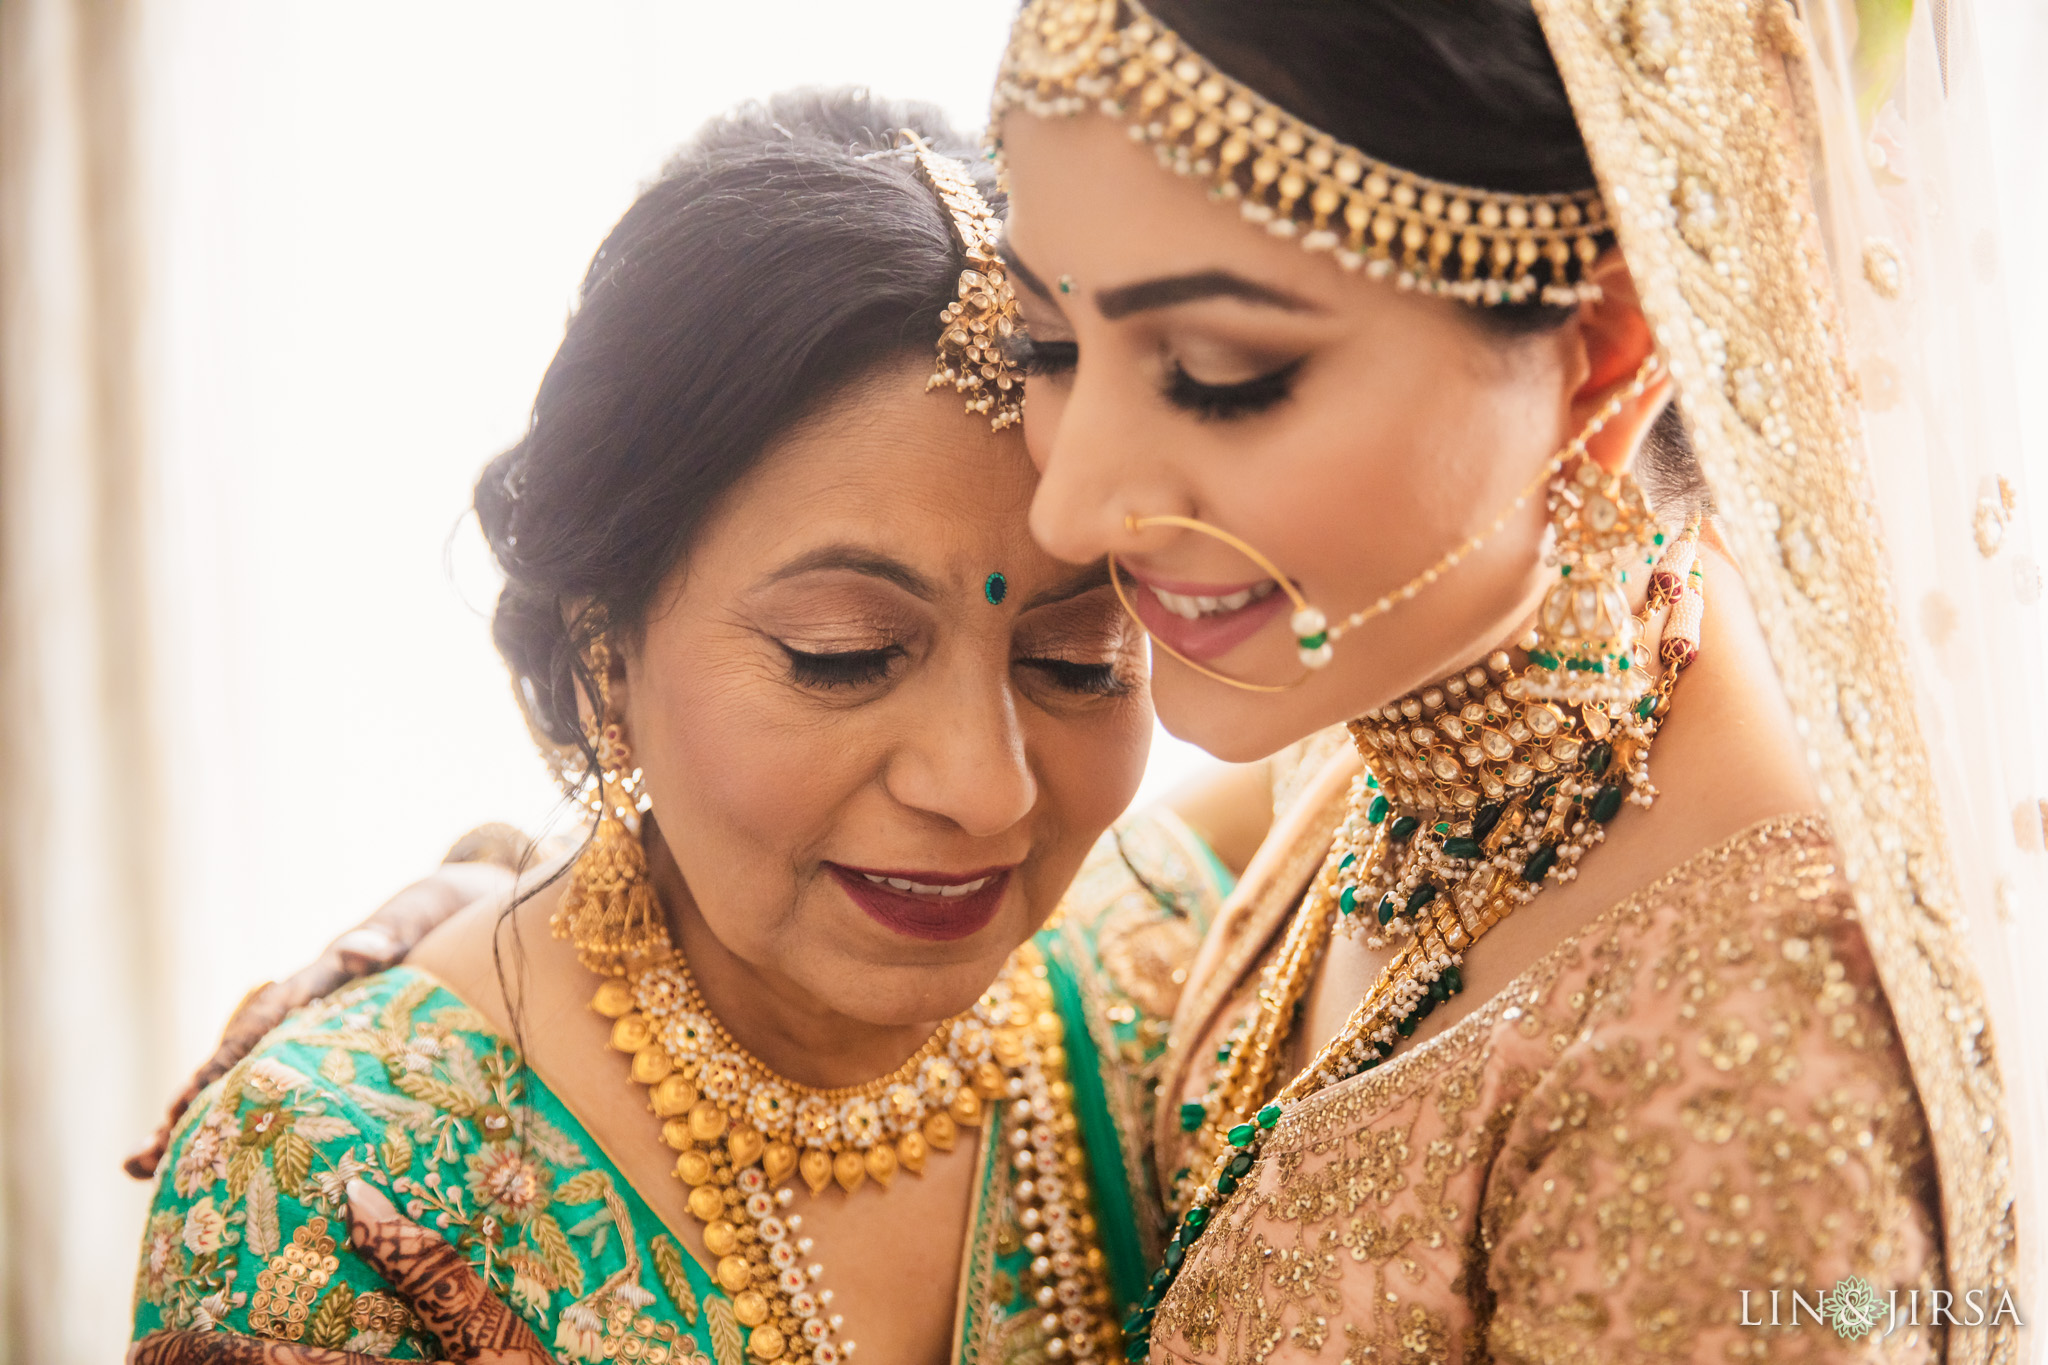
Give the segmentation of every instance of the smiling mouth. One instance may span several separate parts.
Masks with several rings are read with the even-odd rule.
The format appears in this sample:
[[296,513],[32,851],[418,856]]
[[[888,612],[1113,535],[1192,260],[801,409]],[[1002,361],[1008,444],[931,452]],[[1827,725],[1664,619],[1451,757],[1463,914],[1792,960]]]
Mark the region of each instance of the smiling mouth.
[[1147,589],[1166,609],[1182,619],[1192,621],[1238,611],[1279,591],[1277,582],[1270,579],[1221,596],[1175,593],[1147,584]]
[[951,941],[972,936],[992,922],[1004,903],[1013,868],[993,868],[962,877],[927,871],[875,871],[828,863],[827,869],[857,907],[879,925],[901,935],[928,941]]

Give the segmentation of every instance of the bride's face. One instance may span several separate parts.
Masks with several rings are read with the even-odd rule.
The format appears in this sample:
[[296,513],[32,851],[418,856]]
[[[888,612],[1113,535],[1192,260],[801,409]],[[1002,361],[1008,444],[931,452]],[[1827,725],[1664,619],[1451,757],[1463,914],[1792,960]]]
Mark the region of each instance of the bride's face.
[[[1249,225],[1195,182],[1171,174],[1109,118],[1040,119],[1018,114],[1003,125],[1010,189],[1009,250],[1034,353],[1025,435],[1042,478],[1030,517],[1038,541],[1063,559],[1089,563],[1112,551],[1126,570],[1135,609],[1163,643],[1209,668],[1243,680],[1281,684],[1301,675],[1286,596],[1240,552],[1188,530],[1128,529],[1125,518],[1172,514],[1208,521],[1259,548],[1334,623],[1400,589],[1500,515],[1583,419],[1591,364],[1579,325],[1516,340],[1486,333],[1459,306],[1372,281]],[[1466,664],[1514,633],[1541,593],[1542,497],[1536,497],[1463,564],[1338,642],[1333,662],[1290,691],[1258,695],[1227,688],[1156,650],[1153,698],[1166,728],[1228,759],[1252,759]]]
[[1034,545],[1025,520],[1035,478],[1020,439],[964,415],[956,397],[924,392],[928,360],[883,370],[795,427],[729,495],[626,650],[622,714],[660,828],[699,924],[729,953],[824,1011],[881,1025],[928,1021],[963,1010],[990,984],[1008,955],[1047,919],[1092,843],[1127,804],[1141,778],[1151,727],[1140,634],[1122,618],[1099,563],[1076,568]]

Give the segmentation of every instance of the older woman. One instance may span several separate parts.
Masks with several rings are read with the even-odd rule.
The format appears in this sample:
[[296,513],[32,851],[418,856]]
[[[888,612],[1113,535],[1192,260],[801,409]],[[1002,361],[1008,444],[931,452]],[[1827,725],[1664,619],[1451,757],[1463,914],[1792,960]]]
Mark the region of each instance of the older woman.
[[591,815],[591,835],[566,869],[450,919],[401,966],[300,1009],[194,1103],[166,1152],[137,1284],[141,1359],[268,1358],[282,1344],[399,1359],[491,1349],[590,1361],[842,1361],[1111,1357],[1157,1241],[1141,1134],[1165,1010],[1227,875],[1178,821],[1143,820],[1096,844],[1134,792],[1150,736],[1141,640],[1120,614],[1101,565],[1067,566],[1033,545],[1024,518],[1035,477],[1013,425],[1018,391],[998,348],[1012,325],[989,212],[969,172],[898,127],[947,136],[928,112],[836,96],[784,99],[716,123],[639,198],[599,250],[523,441],[484,472],[476,508],[507,579],[494,631],[533,729]]

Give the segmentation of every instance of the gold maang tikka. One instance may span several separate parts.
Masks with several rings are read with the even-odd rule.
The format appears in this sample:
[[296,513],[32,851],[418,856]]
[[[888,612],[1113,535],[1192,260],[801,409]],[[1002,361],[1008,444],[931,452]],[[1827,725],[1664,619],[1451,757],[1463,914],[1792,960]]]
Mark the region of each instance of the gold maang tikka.
[[[1571,440],[1551,457],[1486,528],[1474,533],[1408,582],[1334,624],[1269,557],[1235,534],[1194,518],[1178,515],[1125,516],[1124,527],[1132,532],[1161,527],[1189,530],[1216,539],[1241,553],[1270,576],[1295,607],[1289,622],[1305,672],[1285,684],[1261,684],[1233,678],[1188,658],[1153,636],[1153,645],[1201,675],[1240,690],[1265,693],[1288,691],[1331,662],[1337,640],[1417,595],[1471,555],[1496,534],[1546,485],[1552,485],[1553,521],[1560,505],[1571,508],[1571,532],[1560,531],[1558,553],[1593,562],[1598,554],[1610,558],[1629,536],[1648,544],[1663,544],[1632,477],[1606,474],[1588,455],[1588,443],[1628,405],[1646,392],[1662,373],[1661,361],[1654,352],[1643,360],[1630,383],[1610,397]],[[1598,512],[1585,512],[1589,530],[1582,536],[1577,530],[1581,509],[1593,507],[1589,494],[1560,488],[1565,471],[1596,470],[1601,497],[1615,503],[1618,519],[1611,524]],[[1144,628],[1125,590],[1115,553],[1108,555],[1111,583],[1126,612]],[[1608,529],[1590,530],[1592,520],[1598,520]],[[1572,572],[1567,562],[1563,576],[1569,580]],[[1622,615],[1625,624],[1629,617],[1624,600]]]
[[1153,147],[1162,165],[1205,184],[1214,198],[1237,203],[1243,218],[1312,251],[1331,252],[1342,266],[1409,288],[1488,306],[1532,301],[1570,306],[1599,293],[1587,273],[1609,238],[1608,219],[1597,188],[1550,194],[1506,193],[1434,180],[1382,161],[1308,124],[1215,67],[1136,0],[1030,0],[1019,15],[1001,68],[989,126],[993,138],[1012,109],[1047,118],[1098,110]]
[[937,154],[923,138],[905,129],[899,136],[912,152],[919,176],[939,197],[966,263],[958,279],[957,299],[944,309],[935,371],[928,382],[928,390],[949,385],[964,396],[967,412],[989,416],[992,429],[1000,431],[1021,420],[1024,397],[1022,372],[1009,353],[1010,338],[1018,331],[1016,296],[999,253],[999,229],[995,215],[961,162]]
[[595,693],[593,718],[586,732],[595,756],[594,772],[578,795],[595,817],[590,838],[572,865],[564,895],[550,922],[554,936],[570,940],[586,968],[610,978],[668,959],[672,951],[660,902],[649,877],[641,829],[641,775],[610,702],[610,649],[600,634],[586,651]]

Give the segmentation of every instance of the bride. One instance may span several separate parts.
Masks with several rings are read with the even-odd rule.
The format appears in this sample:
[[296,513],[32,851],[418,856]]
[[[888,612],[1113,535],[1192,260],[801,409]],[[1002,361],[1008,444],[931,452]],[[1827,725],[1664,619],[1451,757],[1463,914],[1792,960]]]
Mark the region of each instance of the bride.
[[[1225,757],[1257,757],[1344,721],[1350,734],[1268,842],[1199,957],[1175,1016],[1156,1143],[1180,1226],[1129,1332],[1154,1361],[1859,1358],[1873,1332],[1898,1359],[2012,1359],[2021,1303],[2001,1076],[1961,933],[1964,891],[1990,905],[1989,873],[2024,874],[2009,829],[1990,694],[1961,691],[1901,638],[1895,577],[1942,558],[1953,582],[1985,582],[1982,616],[1937,595],[1936,642],[1998,646],[1991,619],[2028,638],[2007,574],[1981,579],[2016,505],[2009,482],[1962,509],[1923,431],[1860,417],[1841,323],[1884,310],[1915,278],[1885,202],[1856,193],[1902,117],[1907,57],[1870,32],[1853,69],[1833,8],[1562,0],[1247,6],[1223,0],[1033,0],[1015,27],[991,128],[1010,192],[1007,251],[1029,332],[1035,536],[1064,560],[1111,559],[1117,589],[1155,639],[1154,701],[1166,726]],[[1865,397],[1896,404],[1902,367],[1880,353],[1862,359]],[[1886,557],[1863,489],[1876,477],[1899,556]],[[1947,705],[1940,747],[1915,709],[1914,682]],[[1904,332],[1898,310],[1853,335],[1860,347]]]
[[165,1152],[138,1279],[136,1360],[419,1357],[493,1350],[584,1361],[803,1362],[1110,1359],[1160,1240],[1144,1145],[1150,1073],[1185,962],[1230,879],[1197,836],[1171,816],[1136,820],[1096,843],[1136,790],[1150,733],[1141,648],[1099,566],[1066,566],[1031,544],[1024,518],[1034,476],[1013,426],[1019,391],[998,346],[1012,326],[991,214],[965,165],[887,131],[910,124],[947,139],[931,113],[848,95],[783,98],[712,125],[629,210],[597,255],[523,441],[484,472],[476,508],[506,578],[494,631],[537,739],[591,813],[593,833],[563,874],[455,915],[397,966],[299,1009],[195,1102]]

